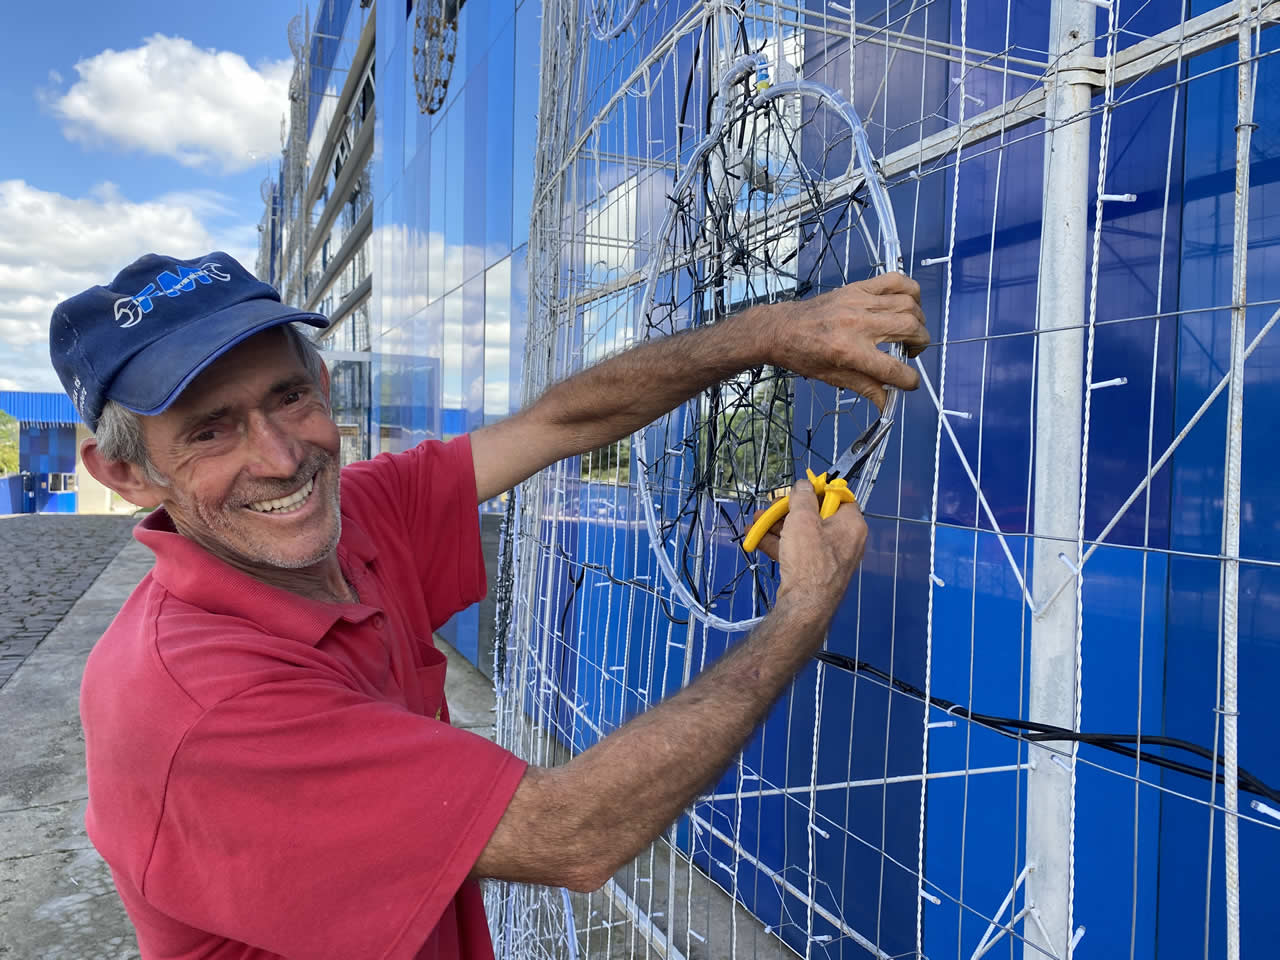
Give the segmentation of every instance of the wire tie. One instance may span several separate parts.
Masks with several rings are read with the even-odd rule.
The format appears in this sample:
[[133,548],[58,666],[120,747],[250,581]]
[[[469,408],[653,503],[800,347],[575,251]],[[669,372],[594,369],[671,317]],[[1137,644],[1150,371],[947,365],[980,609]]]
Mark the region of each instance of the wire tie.
[[960,709],[961,705],[957,703],[958,704],[953,704],[949,707],[945,711],[947,715],[952,715],[954,710]]
[[921,886],[919,889],[919,895],[935,905],[941,906],[941,899],[927,892]]
[[1062,756],[1056,753],[1050,753],[1050,759],[1066,771],[1071,772],[1071,766]]
[[1058,558],[1074,575],[1079,576],[1080,574],[1080,568],[1071,561],[1063,551],[1058,554]]
[[815,824],[810,824],[810,829],[826,839],[830,839],[830,834]]
[[811,937],[811,941],[821,943],[830,942],[834,937],[830,934],[822,934]]
[[1258,812],[1280,821],[1280,811],[1259,800],[1254,799],[1250,803],[1250,807]]
[[966,92],[963,98],[980,106],[985,106],[985,100],[979,97]]
[[919,265],[923,267],[950,262],[951,256],[947,256],[932,258],[925,258],[921,260]]
[[944,416],[954,417],[967,420],[971,420],[972,416],[971,412],[945,409],[942,412]]
[[944,587],[946,586],[945,582],[939,577],[935,574],[930,574],[930,579],[936,586],[940,587]]
[[1068,953],[1072,952],[1083,937],[1087,929],[1082,925],[1082,926],[1077,927],[1071,940],[1068,947]]
[[1126,385],[1128,381],[1126,377],[1118,377],[1110,380],[1093,383],[1089,385],[1089,390],[1099,390],[1114,386]]
[[955,720],[948,720],[946,721],[936,721],[927,723],[927,729],[955,727],[957,724]]
[[706,943],[706,938],[695,931],[691,927],[686,930],[688,934],[697,940],[702,943]]
[[1131,203],[1137,201],[1137,195],[1132,193],[1118,194],[1104,194],[1099,197],[1102,202],[1114,202]]

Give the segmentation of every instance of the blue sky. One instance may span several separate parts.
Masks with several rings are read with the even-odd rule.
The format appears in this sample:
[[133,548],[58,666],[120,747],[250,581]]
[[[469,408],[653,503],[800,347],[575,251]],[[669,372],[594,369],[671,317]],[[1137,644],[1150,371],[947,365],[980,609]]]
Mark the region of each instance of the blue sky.
[[217,5],[151,0],[107,4],[77,0],[71,3],[6,4],[0,40],[0,252],[0,389],[60,390],[47,356],[47,320],[57,301],[106,280],[135,257],[151,250],[191,257],[219,247],[243,258],[251,270],[261,214],[260,181],[278,167],[280,119],[285,110],[290,57],[286,30],[289,19],[302,10],[299,0],[227,0]]

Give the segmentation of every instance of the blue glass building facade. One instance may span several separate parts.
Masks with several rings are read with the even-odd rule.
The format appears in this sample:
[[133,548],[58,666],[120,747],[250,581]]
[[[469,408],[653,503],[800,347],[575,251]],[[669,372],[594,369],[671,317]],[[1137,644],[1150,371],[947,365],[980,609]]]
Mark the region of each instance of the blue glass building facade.
[[[540,22],[538,1],[467,0],[459,13],[457,56],[442,109],[424,114],[414,82],[415,4],[378,9],[371,324],[375,453],[470,431],[518,407],[528,297],[528,220],[532,199]],[[1105,206],[1093,381],[1128,380],[1093,397],[1084,540],[1093,541],[1148,470],[1148,444],[1160,455],[1228,369],[1234,181],[1235,49],[1219,49],[1152,72],[1127,87],[1111,133],[1107,188],[1137,199]],[[901,775],[902,783],[818,795],[818,819],[857,826],[868,842],[815,845],[816,900],[896,956],[914,950],[920,870],[943,896],[923,907],[926,956],[968,956],[1024,862],[1026,795],[995,776],[935,779],[921,810],[921,718],[946,721],[878,686],[827,670],[824,702],[848,704],[823,716],[815,735],[824,781],[869,782]],[[936,341],[950,312],[947,407],[976,414],[952,424],[1002,530],[1022,552],[1031,532],[1032,406],[1040,261],[1046,138],[1037,120],[1001,141],[966,149],[957,180],[948,162],[890,187],[913,265],[951,253],[950,268],[913,268]],[[869,510],[870,542],[860,577],[834,622],[829,646],[923,687],[928,637],[934,693],[997,715],[1026,716],[1029,611],[955,451],[941,443],[937,527],[930,531],[936,412],[923,392],[909,396]],[[1220,398],[1090,560],[1083,588],[1085,723],[1089,730],[1134,731],[1215,745],[1220,581],[1226,399]],[[1180,957],[1222,955],[1223,820],[1205,813],[1222,789],[1173,770],[1142,769],[1164,792],[1134,787],[1134,762],[1082,749],[1074,827],[1076,916],[1098,956]],[[643,678],[604,672],[605,650],[641,650],[653,599],[619,592],[615,582],[657,576],[631,494],[594,482],[572,465],[578,507],[546,521],[563,553],[538,588],[562,607],[561,695],[575,702],[562,710],[578,751],[615,726]],[[1280,349],[1273,335],[1262,340],[1246,366],[1240,652],[1241,762],[1265,781],[1280,782],[1267,705],[1280,671],[1280,567],[1280,489],[1270,437],[1280,425]],[[712,842],[693,855],[709,876],[741,897],[803,956],[861,955],[823,918],[802,929],[808,907],[767,874],[803,875],[812,838],[808,812],[783,796],[712,805],[710,823],[784,823],[783,830],[748,837],[757,865]],[[1248,337],[1253,338],[1280,299],[1280,29],[1262,30],[1251,163]],[[1280,835],[1260,816],[1241,824],[1243,955],[1269,955],[1277,936],[1273,900]],[[812,729],[817,669],[811,666],[747,748],[750,766],[789,790],[808,787],[810,757],[794,755],[783,731]],[[956,122],[959,108],[947,70],[922,70],[885,108],[929,120],[879,131],[886,153]],[[1044,50],[1049,5],[968,4],[965,43],[984,50]],[[597,55],[580,111],[590,118],[688,5],[649,3],[615,61]],[[1017,768],[1029,758],[1026,746],[973,727],[929,738],[929,769]],[[804,73],[841,89],[862,112],[879,91],[848,88],[849,75],[880,77],[884,49],[836,47],[815,37]],[[1123,48],[1179,19],[1179,2],[1136,4],[1118,45]],[[1034,88],[1038,80],[973,72],[966,93],[989,107]],[[931,40],[959,45],[962,5],[934,0],[927,23]],[[480,610],[458,616],[446,634],[471,659],[483,662]],[[680,658],[716,655],[730,638],[709,630]],[[586,603],[628,603],[629,617],[601,618]],[[876,20],[885,4],[854,3],[859,19]],[[928,622],[930,552],[940,582]],[[686,820],[680,841],[692,850],[694,827]],[[681,675],[681,661],[648,668]],[[1101,120],[1092,118],[1095,166]],[[584,184],[583,208],[598,199]],[[714,792],[734,793],[731,777]]]
[[[518,407],[527,295],[526,266],[536,124],[540,21],[538,0],[466,0],[458,14],[456,56],[442,107],[430,115],[421,108],[414,71],[419,12],[415,4],[378,6],[377,21],[378,106],[375,135],[372,261],[374,280],[370,332],[373,355],[373,415],[378,451],[400,451],[428,438],[448,439],[508,415]],[[478,637],[481,614],[475,608],[457,616],[444,633],[469,659],[487,668]]]

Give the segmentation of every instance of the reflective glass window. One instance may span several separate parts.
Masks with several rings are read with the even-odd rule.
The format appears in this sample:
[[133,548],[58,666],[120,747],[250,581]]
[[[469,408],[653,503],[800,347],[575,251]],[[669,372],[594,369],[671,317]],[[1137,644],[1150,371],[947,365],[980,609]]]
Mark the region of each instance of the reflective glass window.
[[508,257],[490,268],[485,276],[484,319],[484,376],[483,413],[486,424],[505,417],[510,411],[511,381],[511,261]]
[[513,192],[513,103],[515,76],[514,50],[515,26],[512,20],[500,33],[488,57],[487,112],[488,125],[485,158],[485,236],[486,258],[489,263],[507,255],[511,247],[512,200]]

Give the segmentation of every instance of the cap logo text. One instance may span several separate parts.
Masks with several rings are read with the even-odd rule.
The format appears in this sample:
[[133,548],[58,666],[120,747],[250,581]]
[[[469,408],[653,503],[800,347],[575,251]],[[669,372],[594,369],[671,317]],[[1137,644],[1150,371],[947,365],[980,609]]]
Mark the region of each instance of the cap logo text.
[[154,307],[153,298],[163,295],[173,298],[196,289],[198,285],[210,285],[215,280],[226,282],[233,278],[217,261],[208,261],[193,269],[181,264],[174,264],[174,271],[166,270],[157,275],[155,282],[147,284],[144,288],[134,295],[117,299],[114,304],[114,318],[122,329],[133,327]]

